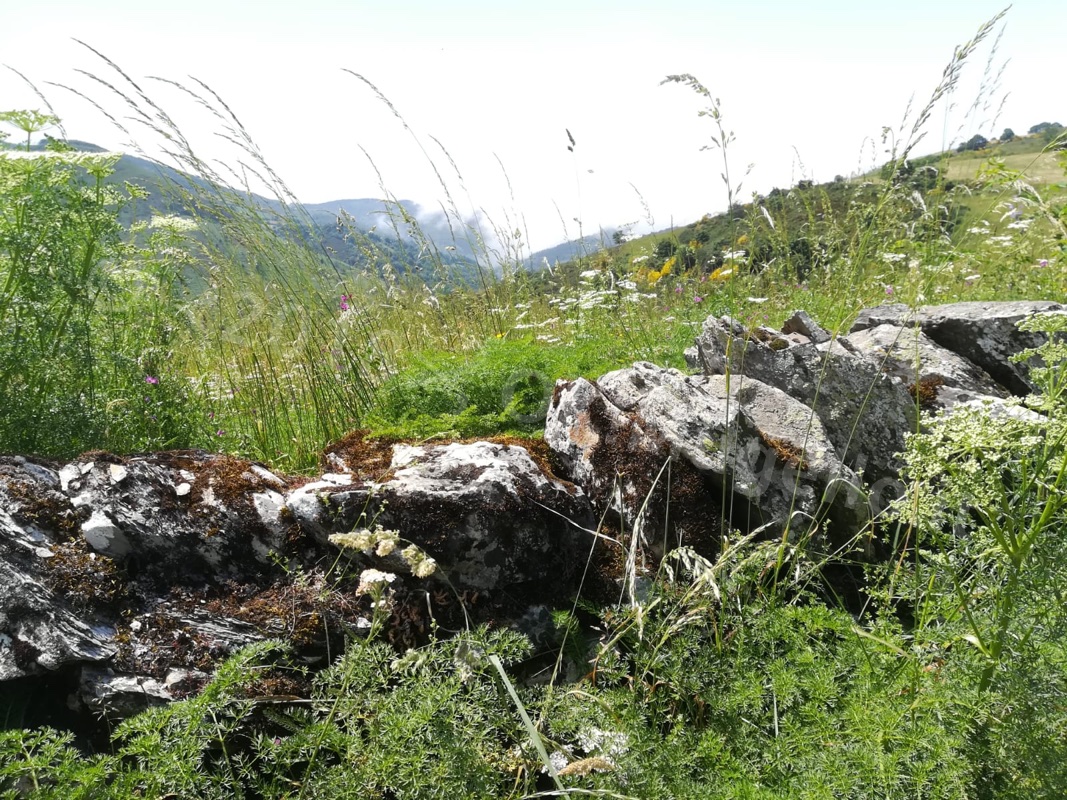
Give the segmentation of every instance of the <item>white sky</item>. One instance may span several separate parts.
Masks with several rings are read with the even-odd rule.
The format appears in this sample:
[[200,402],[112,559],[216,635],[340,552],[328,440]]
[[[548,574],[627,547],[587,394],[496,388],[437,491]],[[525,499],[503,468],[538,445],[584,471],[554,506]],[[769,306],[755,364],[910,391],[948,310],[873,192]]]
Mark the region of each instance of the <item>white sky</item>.
[[[522,217],[534,249],[577,234],[576,216],[588,234],[599,225],[648,224],[637,187],[659,230],[725,208],[721,152],[699,152],[714,130],[710,120],[696,116],[704,100],[682,85],[658,85],[666,74],[692,72],[721,100],[726,127],[737,136],[729,151],[734,182],[754,163],[740,190],[740,199],[806,178],[823,181],[883,162],[882,127],[898,129],[910,99],[923,106],[958,46],[1002,8],[1003,0],[752,0],[629,0],[393,2],[205,2],[4,0],[0,16],[0,62],[21,71],[39,87],[62,118],[68,136],[123,150],[128,139],[87,102],[48,82],[77,87],[117,117],[126,113],[119,99],[75,70],[83,69],[114,83],[119,77],[72,38],[81,39],[113,60],[160,104],[206,155],[236,163],[209,117],[168,86],[144,79],[152,74],[186,83],[190,75],[210,85],[233,109],[294,193],[306,203],[383,194],[360,145],[371,155],[391,193],[435,209],[443,194],[419,141],[436,163],[461,209],[483,208],[499,226],[511,228]],[[964,113],[976,99],[997,30],[968,63],[951,113],[941,106],[918,153],[938,150],[980,133],[992,138],[1008,125],[1020,134],[1039,121],[1067,121],[1062,35],[1067,28],[1067,1],[1019,0],[1006,16],[992,71],[1005,67],[999,86],[968,119]],[[16,74],[0,68],[0,108],[40,108],[42,104]],[[370,89],[343,69],[362,74],[387,96],[419,139],[415,140]],[[431,136],[446,146],[464,178],[462,186]],[[574,155],[567,151],[566,128],[578,140]]]

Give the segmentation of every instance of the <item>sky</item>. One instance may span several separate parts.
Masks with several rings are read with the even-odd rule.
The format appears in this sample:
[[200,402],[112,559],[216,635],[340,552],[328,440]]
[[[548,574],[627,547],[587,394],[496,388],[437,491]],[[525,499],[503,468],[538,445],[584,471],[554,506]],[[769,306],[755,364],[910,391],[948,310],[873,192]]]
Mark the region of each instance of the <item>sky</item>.
[[[928,102],[955,50],[1004,7],[1002,2],[946,0],[732,0],[476,2],[375,2],[186,0],[179,4],[140,0],[34,0],[0,10],[0,63],[12,69],[0,69],[0,108],[42,108],[42,101],[14,70],[32,82],[62,119],[67,136],[130,152],[132,138],[145,154],[164,159],[151,132],[131,121],[122,100],[100,81],[130,91],[123,78],[77,39],[109,58],[166,112],[203,157],[235,166],[244,157],[223,139],[220,121],[161,77],[193,88],[199,79],[224,100],[295,196],[305,202],[390,195],[415,201],[431,212],[452,201],[463,216],[477,212],[500,230],[518,230],[533,250],[604,227],[632,226],[635,233],[683,225],[727,207],[723,151],[712,143],[716,121],[699,113],[710,101],[683,85],[661,83],[667,75],[691,73],[718,99],[724,131],[733,134],[725,152],[734,197],[740,200],[806,179],[822,181],[867,170],[887,160],[887,147],[907,140],[913,114]],[[966,62],[957,88],[933,113],[916,153],[944,150],[979,133],[992,139],[1008,126],[1020,134],[1039,121],[1067,121],[1067,92],[1062,91],[1067,4],[1059,0],[1019,0]],[[131,135],[119,131],[94,104],[126,125]]]

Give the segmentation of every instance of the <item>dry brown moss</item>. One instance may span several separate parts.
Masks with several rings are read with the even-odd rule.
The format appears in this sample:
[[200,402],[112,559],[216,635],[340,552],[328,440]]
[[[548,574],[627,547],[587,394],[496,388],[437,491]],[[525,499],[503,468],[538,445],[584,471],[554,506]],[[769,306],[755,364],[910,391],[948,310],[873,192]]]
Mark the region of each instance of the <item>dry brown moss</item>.
[[809,469],[809,464],[803,459],[804,451],[791,442],[766,435],[761,431],[759,435],[762,442],[775,453],[778,460],[791,467],[800,471],[805,471]]
[[79,537],[52,547],[53,556],[45,561],[47,571],[45,577],[47,585],[76,610],[120,612],[129,605],[131,595],[128,575],[110,557],[93,552],[83,538]]
[[935,407],[938,399],[938,388],[944,385],[944,380],[941,376],[935,375],[931,375],[919,379],[916,383],[909,384],[907,390],[910,396],[919,403],[920,407],[924,409],[929,409]]

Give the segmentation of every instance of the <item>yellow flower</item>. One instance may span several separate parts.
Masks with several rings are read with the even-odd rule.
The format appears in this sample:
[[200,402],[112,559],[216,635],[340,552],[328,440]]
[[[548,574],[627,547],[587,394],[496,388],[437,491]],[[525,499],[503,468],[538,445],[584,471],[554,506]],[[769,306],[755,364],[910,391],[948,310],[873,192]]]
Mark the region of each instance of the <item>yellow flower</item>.
[[734,271],[732,267],[721,267],[713,271],[710,277],[711,280],[716,281],[725,280],[731,276]]
[[670,274],[677,261],[677,256],[671,256],[659,270],[661,276]]

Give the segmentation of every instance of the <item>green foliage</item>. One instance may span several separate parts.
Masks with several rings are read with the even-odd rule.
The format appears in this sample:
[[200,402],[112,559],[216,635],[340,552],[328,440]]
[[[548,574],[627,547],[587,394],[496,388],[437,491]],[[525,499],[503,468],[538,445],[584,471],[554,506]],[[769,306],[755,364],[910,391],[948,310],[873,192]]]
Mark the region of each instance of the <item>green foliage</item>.
[[[1067,712],[1062,702],[1067,641],[1067,618],[1063,601],[1067,578],[1067,548],[1062,532],[1067,521],[1067,463],[1064,391],[1067,374],[1067,320],[1061,314],[1037,315],[1019,327],[1050,335],[1046,344],[1020,355],[1019,359],[1036,358],[1030,374],[1039,391],[1027,403],[939,416],[928,421],[929,431],[909,438],[906,475],[913,481],[912,491],[900,501],[898,511],[906,540],[915,542],[910,574],[897,576],[900,586],[912,585],[918,625],[916,643],[943,652],[953,647],[956,682],[977,692],[980,724],[972,736],[986,769],[984,796],[1053,797],[1067,778],[1067,739],[1051,733],[1067,728]],[[1044,733],[1036,736],[1031,725],[1038,725]]]
[[174,378],[156,382],[164,354],[170,349],[172,304],[173,277],[167,277],[167,256],[131,251],[122,245],[115,211],[127,199],[103,184],[113,160],[91,155],[53,152],[50,156],[0,157],[0,451],[71,455],[95,447],[128,448],[185,444],[189,432],[183,421],[184,387]]
[[958,152],[974,151],[983,149],[987,147],[989,142],[985,137],[976,134],[969,140],[960,144],[957,148]]

